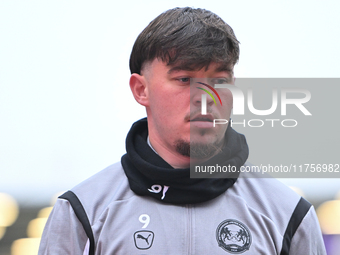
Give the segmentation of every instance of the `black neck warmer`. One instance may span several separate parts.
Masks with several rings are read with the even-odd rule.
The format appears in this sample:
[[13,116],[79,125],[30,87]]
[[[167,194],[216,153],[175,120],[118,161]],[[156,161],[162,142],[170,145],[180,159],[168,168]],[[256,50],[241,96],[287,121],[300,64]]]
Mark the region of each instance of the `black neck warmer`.
[[[150,196],[165,203],[180,204],[190,204],[208,201],[220,195],[234,184],[237,179],[238,175],[234,178],[214,178],[196,179],[190,178],[190,172],[189,168],[183,169],[175,169],[171,166],[152,150],[147,141],[148,132],[147,119],[145,118],[134,123],[129,132],[126,139],[126,147],[127,153],[122,156],[122,165],[129,182],[130,188],[137,194]],[[236,132],[229,125],[225,137],[226,141],[222,152],[206,162],[212,161],[217,162],[221,165],[228,165],[235,166],[238,170],[245,162],[248,157],[248,147],[244,136]]]

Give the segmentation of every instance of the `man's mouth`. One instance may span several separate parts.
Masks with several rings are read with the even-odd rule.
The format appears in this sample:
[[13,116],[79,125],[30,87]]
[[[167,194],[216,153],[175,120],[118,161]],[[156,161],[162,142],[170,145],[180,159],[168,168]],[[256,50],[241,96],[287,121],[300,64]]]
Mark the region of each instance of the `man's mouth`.
[[190,126],[196,128],[202,129],[211,128],[213,127],[213,123],[214,119],[212,115],[197,115],[190,119]]
[[200,121],[203,122],[213,122],[214,119],[213,116],[209,114],[210,115],[197,115],[190,119],[190,122]]
[[190,121],[190,122],[201,121],[209,122],[213,122],[213,120],[209,118],[200,117],[196,117],[198,118],[195,118],[191,120]]

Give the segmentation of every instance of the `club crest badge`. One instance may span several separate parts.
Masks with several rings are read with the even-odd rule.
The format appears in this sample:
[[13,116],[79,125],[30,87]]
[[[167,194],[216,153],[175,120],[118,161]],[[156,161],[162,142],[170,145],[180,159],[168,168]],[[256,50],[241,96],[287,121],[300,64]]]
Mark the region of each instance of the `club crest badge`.
[[228,219],[219,224],[216,231],[216,238],[219,246],[226,251],[233,254],[239,254],[249,250],[252,241],[250,232],[246,225],[239,221],[232,219]]
[[143,250],[149,249],[152,245],[154,238],[154,233],[151,231],[138,231],[134,233],[134,239],[135,245],[138,249]]

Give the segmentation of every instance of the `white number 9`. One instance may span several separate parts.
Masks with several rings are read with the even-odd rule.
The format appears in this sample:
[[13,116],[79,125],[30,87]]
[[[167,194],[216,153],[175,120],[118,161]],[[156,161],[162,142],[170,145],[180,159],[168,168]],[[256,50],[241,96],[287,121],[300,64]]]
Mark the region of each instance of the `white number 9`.
[[144,224],[142,228],[145,228],[149,225],[150,221],[150,216],[146,214],[143,214],[139,216],[139,221]]

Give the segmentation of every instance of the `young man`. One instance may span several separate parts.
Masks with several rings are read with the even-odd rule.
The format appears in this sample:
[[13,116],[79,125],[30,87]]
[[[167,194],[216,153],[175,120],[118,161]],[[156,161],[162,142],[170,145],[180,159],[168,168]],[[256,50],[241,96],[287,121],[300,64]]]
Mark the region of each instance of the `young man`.
[[[147,26],[137,39],[131,53],[130,64],[131,73],[130,86],[135,99],[146,108],[147,118],[135,122],[126,139],[127,152],[119,163],[112,165],[77,186],[59,198],[46,225],[38,254],[241,254],[326,254],[314,209],[308,202],[274,179],[240,178],[237,173],[230,178],[190,179],[189,164],[207,164],[212,162],[238,169],[245,164],[248,154],[248,147],[244,137],[226,125],[213,126],[212,119],[229,119],[232,106],[232,96],[229,90],[219,90],[222,108],[207,97],[206,108],[207,114],[201,113],[203,87],[208,87],[209,83],[234,83],[233,68],[239,58],[239,46],[233,31],[222,19],[209,11],[189,8],[175,8],[160,15]],[[189,83],[198,78],[203,82],[195,83],[195,90]]]

